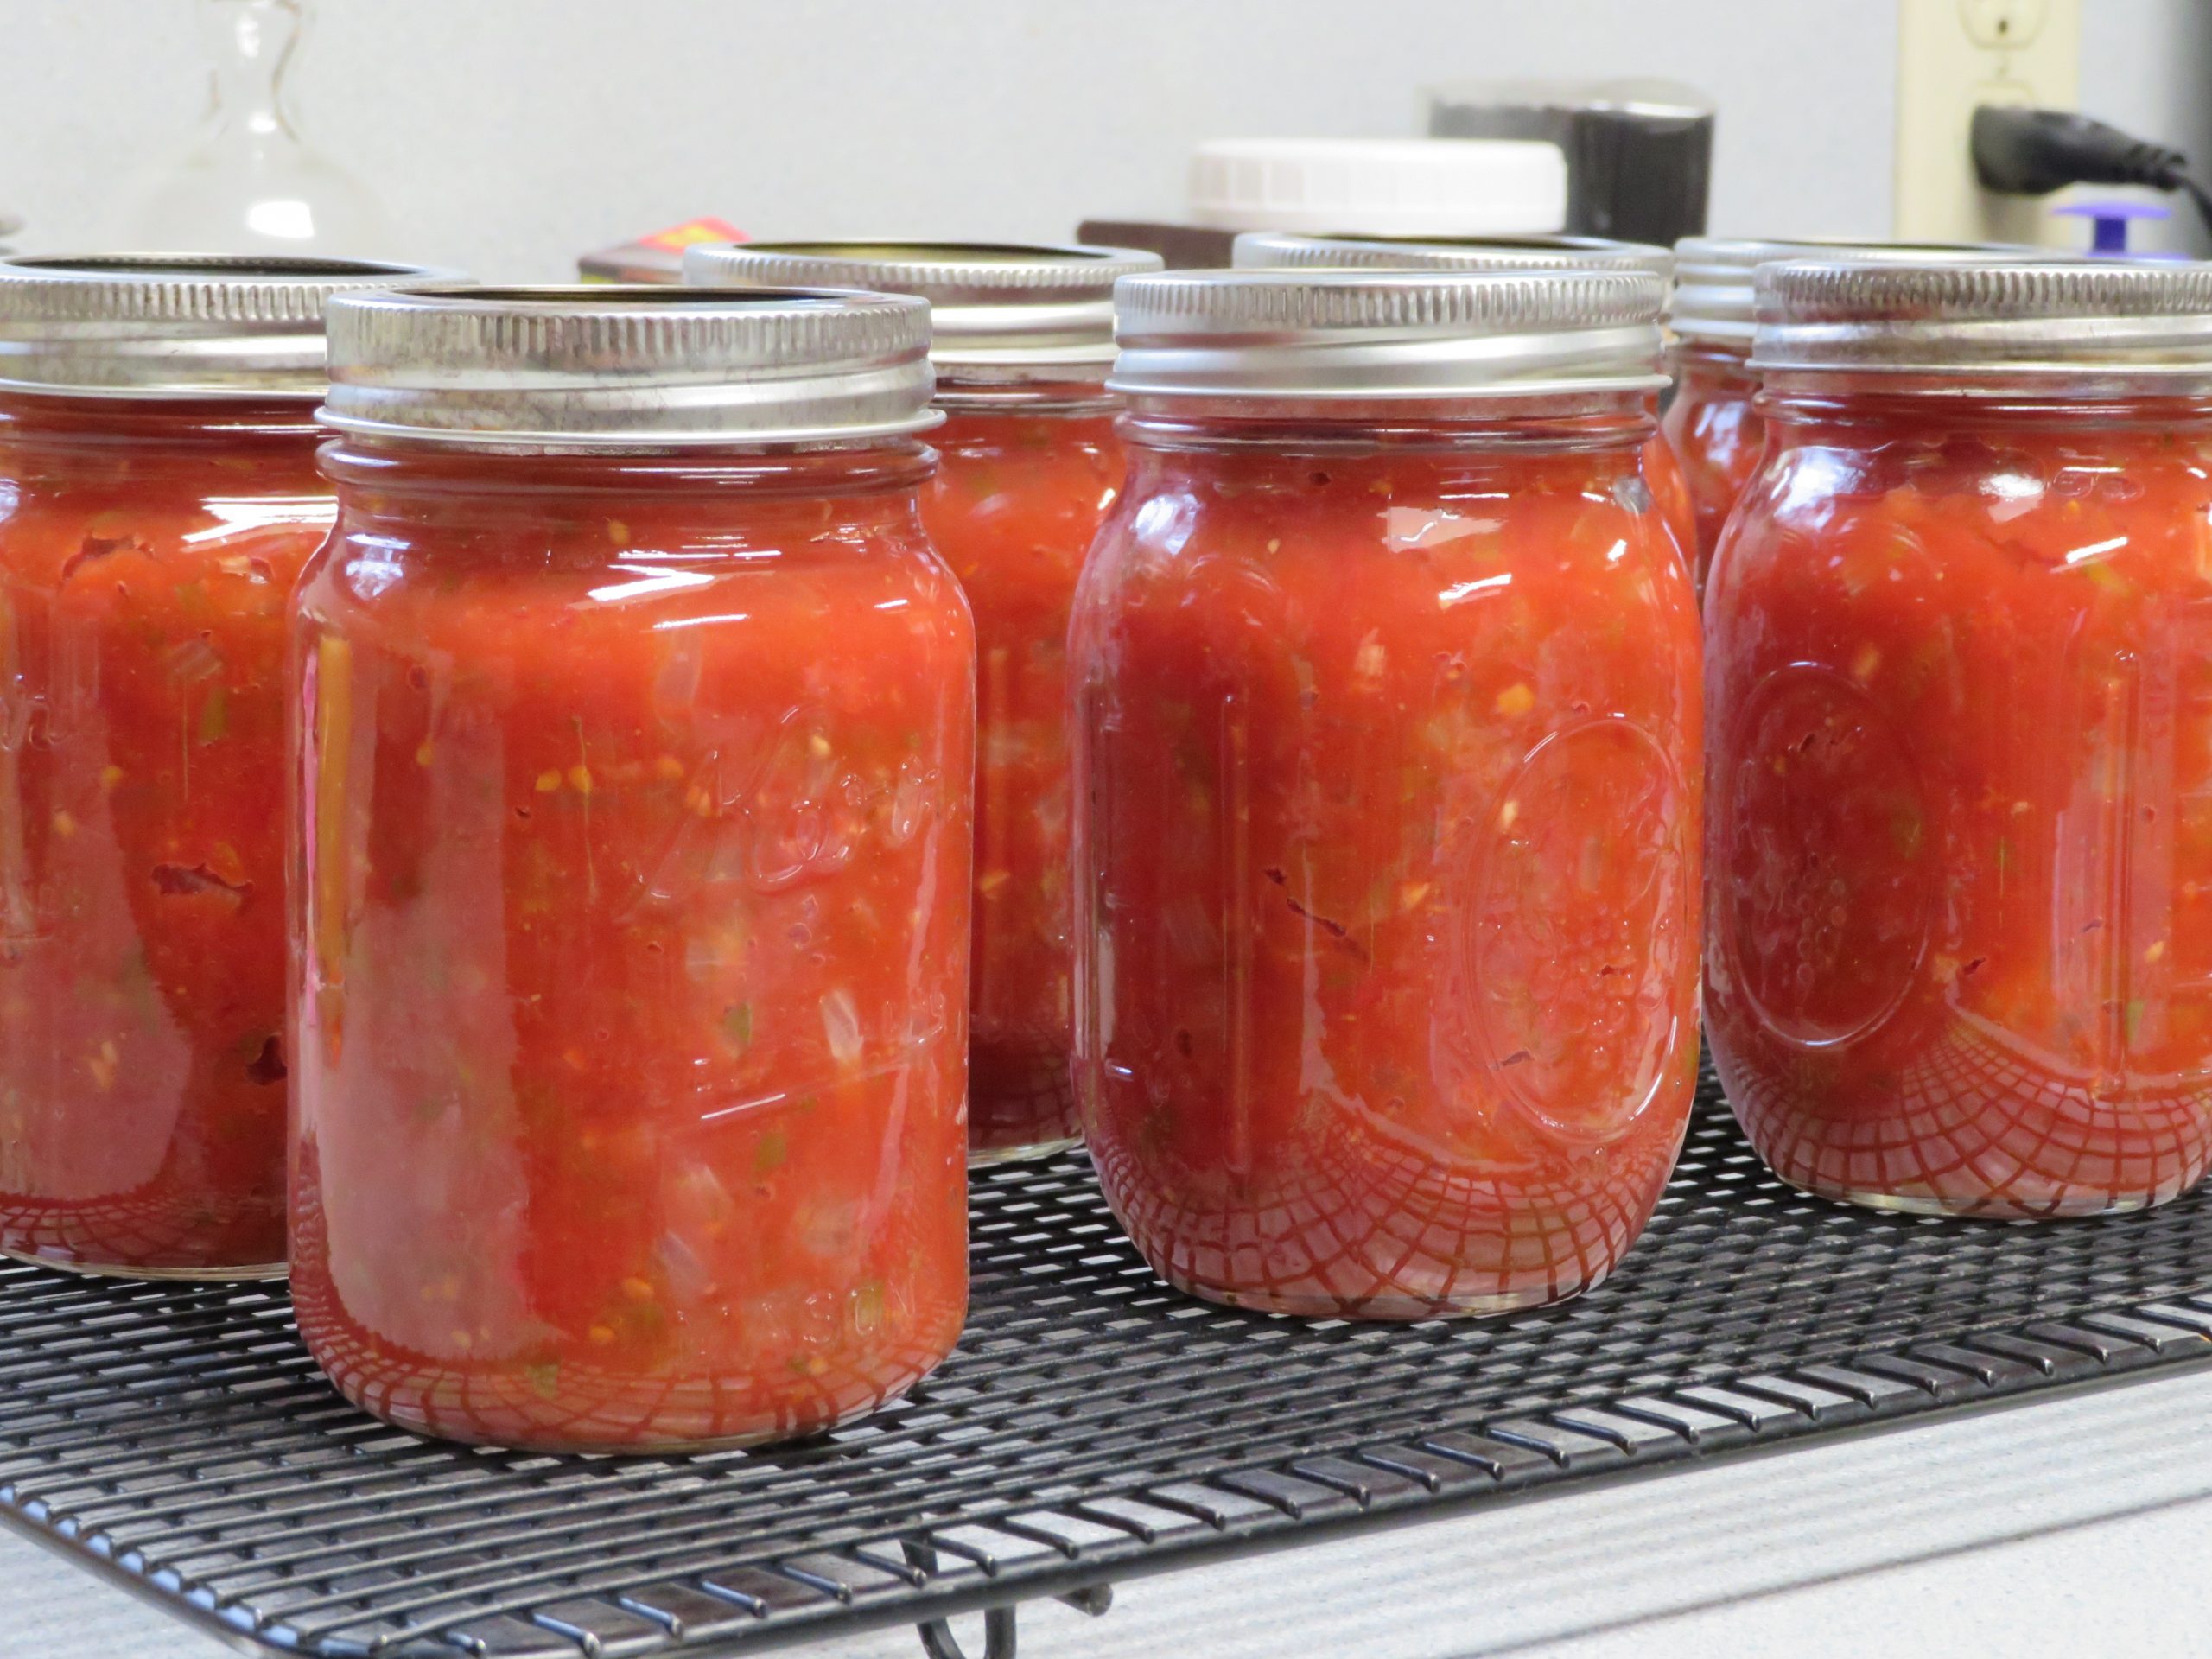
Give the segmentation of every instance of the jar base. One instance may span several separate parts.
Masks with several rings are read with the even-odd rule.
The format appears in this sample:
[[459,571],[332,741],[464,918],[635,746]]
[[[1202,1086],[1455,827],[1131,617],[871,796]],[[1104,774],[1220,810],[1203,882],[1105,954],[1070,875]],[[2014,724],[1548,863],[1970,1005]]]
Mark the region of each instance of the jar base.
[[159,1267],[131,1267],[58,1259],[0,1247],[0,1256],[23,1264],[93,1278],[207,1283],[283,1281],[289,1275],[289,1265],[283,1262],[232,1268]]
[[2111,1198],[2080,1204],[2032,1205],[2001,1199],[1952,1199],[1925,1194],[1904,1194],[1808,1184],[1777,1171],[1777,1178],[1796,1191],[1820,1199],[1889,1214],[1958,1219],[2013,1222],[2037,1222],[2083,1220],[2141,1211],[2167,1201],[2167,1197],[2148,1195]]
[[1083,1139],[1078,1135],[1071,1135],[1009,1147],[970,1150],[967,1164],[971,1169],[988,1167],[1007,1163],[1044,1160],[1080,1146]]
[[1244,1312],[1282,1315],[1303,1319],[1408,1323],[1442,1319],[1494,1317],[1567,1302],[1596,1286],[1597,1279],[1562,1292],[1538,1290],[1433,1300],[1398,1295],[1351,1299],[1224,1289],[1163,1274],[1172,1287],[1210,1303]]
[[658,1457],[698,1455],[817,1440],[873,1414],[913,1387],[912,1382],[801,1433],[768,1428],[752,1433],[699,1438],[597,1441],[525,1435],[506,1436],[475,1431],[465,1425],[433,1427],[423,1417],[385,1409],[324,1372],[336,1393],[354,1408],[389,1426],[430,1441],[543,1455],[598,1457]]

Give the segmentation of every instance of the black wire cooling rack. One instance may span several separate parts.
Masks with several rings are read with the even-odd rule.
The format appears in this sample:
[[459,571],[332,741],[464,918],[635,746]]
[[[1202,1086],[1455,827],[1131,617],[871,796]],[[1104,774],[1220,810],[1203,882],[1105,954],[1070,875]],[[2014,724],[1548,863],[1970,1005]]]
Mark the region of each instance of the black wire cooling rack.
[[344,1404],[321,1383],[297,1341],[280,1289],[90,1281],[23,1267],[0,1270],[0,1516],[245,1649],[340,1656],[727,1654],[899,1623],[921,1624],[931,1652],[954,1652],[943,1618],[988,1608],[994,1654],[1013,1650],[1014,1603],[1057,1595],[1098,1611],[1116,1579],[1782,1440],[2212,1355],[2212,1193],[2135,1216],[2044,1227],[1893,1217],[1805,1198],[1764,1173],[1707,1083],[1682,1160],[1650,1231],[1612,1281],[1574,1304],[1493,1320],[1400,1326],[1301,1323],[1210,1307],[1166,1290],[1119,1234],[1081,1157],[978,1172],[974,1194],[974,1313],[957,1355],[903,1402],[815,1444],[693,1458],[556,1458],[443,1446],[388,1429]]

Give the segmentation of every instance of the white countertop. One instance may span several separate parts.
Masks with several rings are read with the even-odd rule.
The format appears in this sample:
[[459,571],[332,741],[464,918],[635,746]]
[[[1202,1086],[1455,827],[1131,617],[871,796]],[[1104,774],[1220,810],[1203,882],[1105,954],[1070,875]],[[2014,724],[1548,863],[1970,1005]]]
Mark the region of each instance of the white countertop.
[[[1376,1659],[1450,1659],[1508,1653],[1538,1659],[1839,1658],[2003,1651],[2009,1659],[2093,1652],[2185,1652],[2204,1647],[2212,1611],[2212,1370],[2152,1379],[1772,1452],[1120,1584],[1112,1611],[1095,1620],[1053,1601],[1025,1604],[1020,1617],[1021,1659],[1265,1659],[1326,1652]],[[213,1659],[228,1649],[23,1540],[0,1532],[0,1659]],[[922,1651],[912,1629],[785,1649],[814,1659],[912,1659]],[[981,1659],[980,1619],[956,1627]]]

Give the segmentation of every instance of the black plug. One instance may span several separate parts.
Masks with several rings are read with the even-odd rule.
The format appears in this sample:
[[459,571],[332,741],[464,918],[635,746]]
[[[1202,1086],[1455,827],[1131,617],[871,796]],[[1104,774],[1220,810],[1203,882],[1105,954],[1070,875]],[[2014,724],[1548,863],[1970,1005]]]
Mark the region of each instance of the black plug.
[[2188,172],[2184,153],[2138,139],[2107,124],[2073,112],[1999,105],[1982,105],[1974,112],[1969,144],[1980,187],[1998,193],[2042,195],[2074,184],[2131,185],[2185,192],[2212,230],[2212,197]]
[[2072,184],[2137,185],[2167,190],[2185,188],[2187,159],[2182,152],[2138,139],[2102,122],[2069,111],[1983,105],[1974,111],[1971,130],[1971,150],[1979,181],[1985,189],[2005,194],[2044,194]]

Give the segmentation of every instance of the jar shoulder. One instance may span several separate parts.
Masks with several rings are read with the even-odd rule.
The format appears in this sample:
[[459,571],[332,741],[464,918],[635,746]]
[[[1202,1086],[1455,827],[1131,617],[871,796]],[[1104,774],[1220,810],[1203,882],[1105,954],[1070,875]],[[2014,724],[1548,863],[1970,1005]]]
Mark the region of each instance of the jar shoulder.
[[1753,599],[1773,585],[1858,596],[1869,589],[1946,594],[1961,606],[2032,586],[2075,585],[2085,603],[2111,605],[2158,593],[2195,593],[2212,577],[2212,447],[2194,440],[2110,444],[2088,434],[2013,445],[1971,437],[1779,442],[1732,517],[1718,562],[1732,569],[1725,582]]
[[1676,546],[1630,448],[1617,465],[1517,480],[1510,466],[1437,475],[1433,468],[1309,457],[1298,464],[1147,478],[1139,474],[1099,533],[1077,608],[1109,614],[1149,607],[1272,620],[1298,633],[1382,626],[1411,639],[1432,632],[1446,645],[1505,624],[1535,631],[1597,620],[1607,633],[1652,632],[1694,652],[1695,610]]
[[232,573],[270,585],[287,584],[329,532],[337,513],[332,493],[310,474],[257,474],[248,470],[235,477],[216,471],[192,478],[112,479],[62,482],[0,473],[0,580],[54,590],[109,561],[158,565],[160,574],[184,581]]

